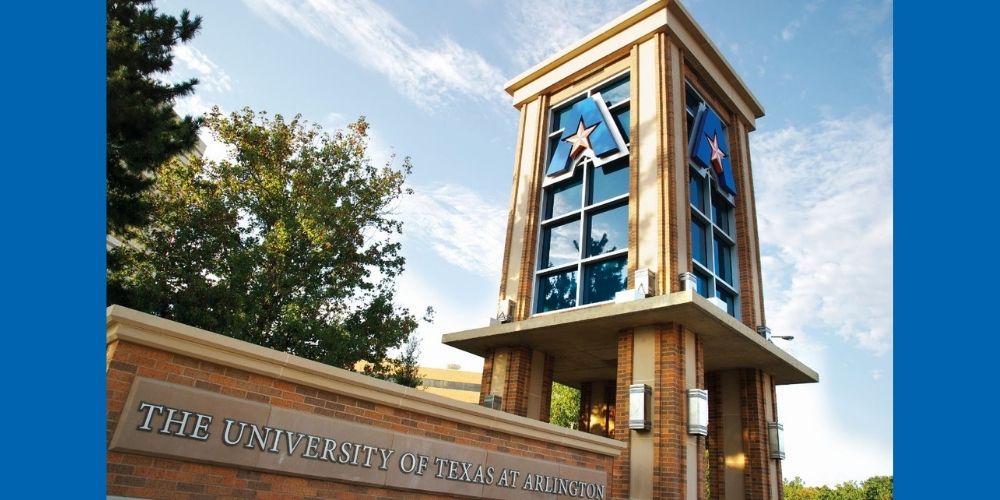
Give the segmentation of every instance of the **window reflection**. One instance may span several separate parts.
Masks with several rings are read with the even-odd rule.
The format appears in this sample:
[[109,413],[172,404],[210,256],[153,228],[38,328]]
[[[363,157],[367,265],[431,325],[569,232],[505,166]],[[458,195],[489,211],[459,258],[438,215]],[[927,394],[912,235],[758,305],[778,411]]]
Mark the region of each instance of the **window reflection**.
[[547,190],[545,219],[547,219],[571,212],[580,208],[582,191],[582,176],[579,175],[564,183],[561,183]]
[[705,210],[704,185],[705,179],[693,172],[691,172],[689,186],[691,204],[703,213]]
[[708,265],[707,259],[706,238],[706,227],[700,222],[696,221],[692,221],[691,242],[693,258],[697,261],[705,265]]
[[585,281],[586,285],[584,303],[591,303],[612,300],[617,292],[625,289],[627,282],[627,257],[620,257],[589,265],[585,269]]
[[539,299],[538,312],[544,312],[551,311],[576,306],[577,270],[571,270],[571,271],[545,276],[540,279],[540,286],[538,291]]
[[626,142],[630,142],[630,112],[628,107],[623,109],[612,111],[613,118],[623,138]]
[[627,193],[629,189],[629,179],[628,158],[626,157],[598,167],[591,167],[592,173],[590,191],[590,203],[597,203]]
[[587,252],[586,257],[595,256],[626,248],[628,244],[628,205],[621,205],[614,208],[594,214],[591,218]]
[[732,247],[726,243],[720,241],[717,236],[714,240],[714,249],[716,260],[716,267],[715,271],[717,276],[728,283],[732,284],[732,261],[731,257]]
[[625,100],[629,99],[630,95],[630,84],[628,79],[624,79],[610,84],[601,88],[598,90],[609,108]]
[[567,223],[545,229],[543,236],[542,269],[573,262],[579,258],[579,247],[580,225],[579,220],[574,220]]

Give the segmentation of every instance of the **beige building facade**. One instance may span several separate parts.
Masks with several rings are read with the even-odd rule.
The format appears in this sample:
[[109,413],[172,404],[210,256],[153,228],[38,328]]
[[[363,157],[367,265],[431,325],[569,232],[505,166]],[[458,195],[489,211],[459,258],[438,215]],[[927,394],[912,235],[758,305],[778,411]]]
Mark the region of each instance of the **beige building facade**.
[[623,441],[627,447],[616,460],[609,489],[611,498],[781,498],[781,431],[775,394],[776,385],[818,382],[818,374],[772,343],[765,317],[749,135],[765,110],[682,5],[676,2],[650,0],[508,82],[506,87],[520,116],[496,323],[488,327],[446,334],[444,343],[485,357],[479,399],[518,415],[548,422],[552,381],[581,389],[580,430]]

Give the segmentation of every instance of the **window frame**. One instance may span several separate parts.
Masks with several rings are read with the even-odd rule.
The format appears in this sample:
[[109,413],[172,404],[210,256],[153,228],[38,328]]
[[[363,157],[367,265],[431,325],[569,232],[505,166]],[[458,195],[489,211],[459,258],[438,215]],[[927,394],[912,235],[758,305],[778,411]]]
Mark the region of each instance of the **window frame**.
[[[537,167],[542,171],[543,179],[539,188],[538,222],[535,237],[535,253],[531,299],[531,317],[612,303],[613,299],[582,304],[585,297],[584,283],[586,270],[600,262],[613,260],[626,256],[624,270],[628,269],[628,256],[631,236],[626,225],[628,244],[623,248],[593,256],[586,256],[592,218],[594,214],[628,205],[631,200],[631,130],[621,135],[629,152],[601,166],[594,166],[592,158],[581,157],[574,161],[568,172],[551,179],[544,179],[545,171],[553,153],[552,146],[565,130],[565,126],[545,134],[543,162]],[[579,221],[579,240],[578,259],[573,262],[544,268],[541,261],[546,249],[542,239],[546,230],[571,221]],[[549,311],[541,311],[541,278],[563,273],[576,270],[576,284],[575,305]],[[596,169],[613,165],[615,161],[628,161],[629,177],[628,188],[624,193],[593,203],[590,194]],[[575,209],[545,219],[549,191],[565,183],[573,182],[578,176],[581,177],[580,202]],[[600,81],[550,106],[547,111],[547,125],[552,126],[558,117],[556,112],[577,101],[620,81],[629,80],[630,90],[632,85],[630,69],[626,69]],[[615,112],[627,107],[629,111],[629,123],[624,126],[631,128],[631,91],[628,96],[607,108],[613,122],[608,125],[617,127]]]

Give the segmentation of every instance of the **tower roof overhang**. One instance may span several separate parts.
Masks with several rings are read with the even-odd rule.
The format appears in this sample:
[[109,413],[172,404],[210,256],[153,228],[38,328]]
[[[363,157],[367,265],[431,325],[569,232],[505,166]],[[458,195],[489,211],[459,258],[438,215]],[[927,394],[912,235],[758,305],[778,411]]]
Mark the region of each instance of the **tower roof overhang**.
[[626,56],[634,44],[649,38],[659,32],[666,32],[687,54],[686,59],[694,65],[727,105],[738,112],[753,130],[756,118],[764,116],[763,107],[711,40],[681,4],[672,0],[648,0],[514,78],[505,84],[505,91],[513,97],[513,105],[517,107],[539,95],[556,91],[601,66]]
[[483,357],[489,349],[513,346],[526,346],[552,355],[555,359],[553,379],[561,383],[572,385],[585,381],[604,379],[614,380],[617,363],[617,332],[650,325],[677,323],[698,334],[703,342],[705,372],[731,369],[756,368],[770,374],[777,384],[815,383],[820,379],[816,372],[789,354],[701,296],[691,291],[683,291],[622,303],[609,303],[539,315],[520,321],[446,334],[442,338],[443,343]]

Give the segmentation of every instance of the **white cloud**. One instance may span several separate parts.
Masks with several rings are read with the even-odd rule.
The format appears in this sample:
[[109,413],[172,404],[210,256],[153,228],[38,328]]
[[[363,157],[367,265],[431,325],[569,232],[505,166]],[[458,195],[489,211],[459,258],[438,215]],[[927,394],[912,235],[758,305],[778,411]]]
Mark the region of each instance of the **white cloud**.
[[624,13],[636,5],[636,1],[615,0],[605,1],[579,0],[551,0],[544,2],[522,1],[510,2],[510,34],[515,44],[511,56],[518,68],[525,69],[553,55],[603,25]]
[[199,91],[218,92],[227,92],[231,90],[231,79],[227,73],[220,68],[203,53],[190,45],[175,45],[172,50],[175,61],[183,64],[183,69],[175,67],[172,72],[176,75],[184,74],[184,79],[194,76],[200,81],[196,87]]
[[404,234],[407,239],[412,238],[428,245],[445,260],[472,273],[498,283],[500,270],[507,215],[506,209],[484,200],[478,193],[460,185],[440,185],[435,187],[415,188],[415,194],[403,198],[399,210],[405,224]]
[[801,477],[807,485],[826,485],[831,486],[848,481],[862,481],[874,475],[893,475],[893,456],[891,446],[885,446],[858,435],[837,419],[838,412],[861,412],[864,408],[840,408],[826,392],[813,384],[778,386],[779,419],[784,425],[784,433],[786,457],[782,464],[783,478],[790,480],[796,476]]
[[175,99],[173,107],[176,113],[180,116],[188,116],[186,115],[197,116],[202,115],[211,110],[212,105],[204,100],[198,93]]
[[892,143],[893,131],[890,119],[879,115],[860,118],[829,119],[808,127],[791,127],[758,135],[751,143],[757,196],[760,241],[768,243],[761,249],[768,323],[777,334],[797,336],[797,343],[825,343],[811,335],[819,331],[831,331],[862,349],[880,355],[891,350],[893,336],[892,305]]
[[786,42],[791,41],[795,37],[796,33],[802,23],[798,20],[796,20],[791,22],[784,27],[781,32],[781,36],[782,40]]
[[891,96],[893,92],[893,51],[891,46],[887,49],[883,50],[878,54],[880,70],[880,75],[884,91]]
[[447,103],[457,94],[485,101],[501,103],[506,101],[502,90],[503,76],[478,53],[464,48],[446,36],[431,44],[422,43],[410,30],[384,9],[368,0],[301,0],[297,2],[286,2],[279,0],[244,0],[254,12],[268,20],[277,19],[330,47],[360,64],[385,76],[399,92],[423,108],[431,109]]

